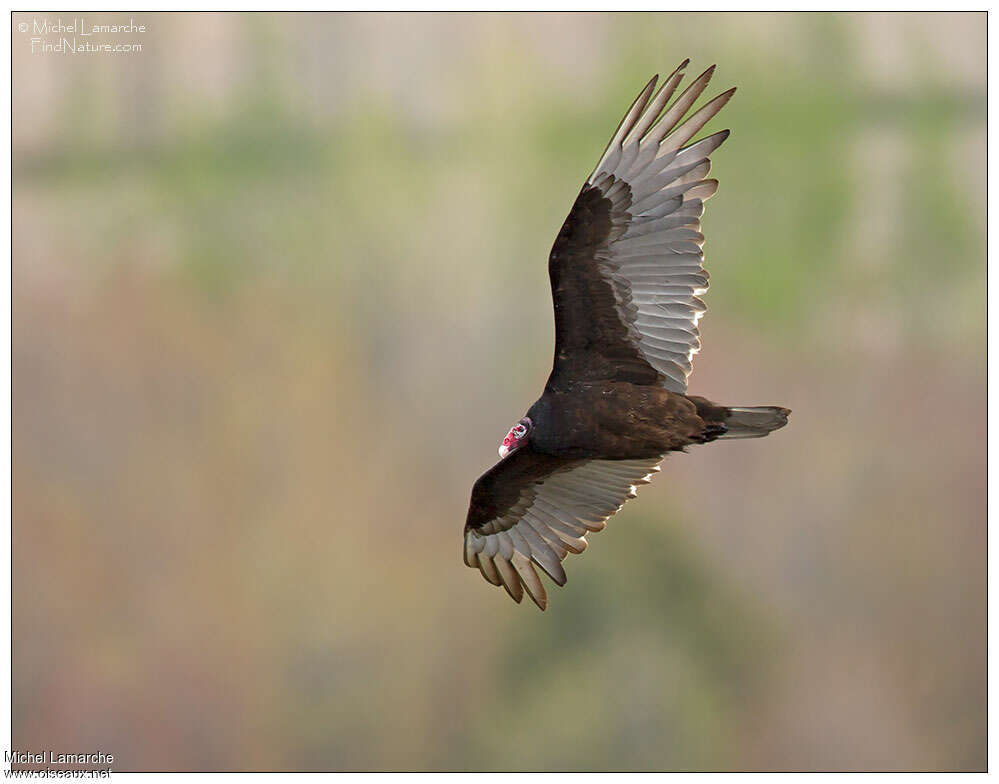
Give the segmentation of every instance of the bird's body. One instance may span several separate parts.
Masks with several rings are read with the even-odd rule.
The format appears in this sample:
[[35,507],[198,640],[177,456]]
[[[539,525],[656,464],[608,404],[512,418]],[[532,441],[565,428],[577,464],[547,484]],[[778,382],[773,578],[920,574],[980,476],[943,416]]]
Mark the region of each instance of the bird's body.
[[539,567],[561,586],[566,580],[560,561],[586,547],[585,533],[600,530],[640,484],[647,483],[666,453],[718,439],[760,437],[786,424],[788,411],[780,407],[726,407],[686,393],[686,380],[700,340],[696,323],[706,308],[699,297],[707,288],[699,220],[705,200],[715,193],[718,181],[704,179],[711,165],[707,157],[729,136],[725,130],[688,145],[691,138],[730,98],[735,88],[720,95],[678,125],[711,78],[713,67],[700,76],[667,110],[666,105],[681,80],[685,61],[654,96],[655,77],[636,99],[590,178],[585,183],[548,256],[556,329],[554,365],[543,393],[500,446],[501,461],[475,482],[465,528],[465,561],[520,602],[524,591],[544,610],[548,597],[534,567]]
[[531,444],[536,451],[563,457],[617,459],[658,456],[705,440],[711,426],[698,415],[696,405],[687,397],[653,385],[638,385],[625,381],[586,381],[571,389],[545,392],[526,413],[533,424]]

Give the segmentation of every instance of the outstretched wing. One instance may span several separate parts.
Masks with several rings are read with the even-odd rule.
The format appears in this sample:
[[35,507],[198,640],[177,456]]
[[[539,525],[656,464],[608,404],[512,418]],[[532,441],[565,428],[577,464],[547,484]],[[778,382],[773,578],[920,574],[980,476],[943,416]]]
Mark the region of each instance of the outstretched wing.
[[666,109],[683,76],[684,61],[653,97],[658,77],[653,78],[631,106],[594,171],[584,185],[552,248],[549,263],[556,327],[555,358],[548,389],[566,389],[579,382],[611,379],[664,386],[672,391],[684,393],[693,355],[700,347],[697,322],[706,308],[698,296],[708,289],[708,274],[704,269],[700,223],[704,203],[717,189],[717,180],[705,179],[710,169],[709,155],[727,138],[729,131],[721,131],[690,145],[690,140],[728,101],[736,88],[723,92],[679,124],[705,88],[714,71],[714,65],[702,74]]
[[547,593],[534,567],[538,566],[560,586],[566,583],[566,575],[560,562],[570,553],[581,553],[587,545],[585,537],[588,532],[603,530],[608,518],[619,510],[625,501],[635,496],[637,486],[647,483],[653,473],[658,472],[661,457],[630,460],[573,460],[534,452],[530,447],[521,447],[480,477],[474,485],[465,530],[464,560],[468,566],[479,569],[487,581],[497,586],[502,585],[516,602],[520,602],[525,591],[543,611],[547,605]]

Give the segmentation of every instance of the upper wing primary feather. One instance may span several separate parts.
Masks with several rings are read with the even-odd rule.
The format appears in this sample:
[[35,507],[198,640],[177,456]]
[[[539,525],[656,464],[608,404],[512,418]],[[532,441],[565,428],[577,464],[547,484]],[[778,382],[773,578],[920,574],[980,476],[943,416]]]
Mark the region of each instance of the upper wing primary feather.
[[706,177],[710,170],[710,155],[728,137],[728,130],[688,143],[729,100],[736,88],[721,93],[683,120],[705,89],[714,71],[714,65],[700,75],[667,107],[683,76],[684,61],[655,93],[656,77],[650,81],[632,104],[576,200],[554,244],[549,262],[556,326],[555,358],[548,388],[565,388],[586,380],[624,380],[639,384],[659,384],[675,392],[685,393],[693,355],[700,349],[698,322],[706,307],[699,297],[708,289],[708,274],[704,268],[700,219],[705,201],[717,191],[717,181]]

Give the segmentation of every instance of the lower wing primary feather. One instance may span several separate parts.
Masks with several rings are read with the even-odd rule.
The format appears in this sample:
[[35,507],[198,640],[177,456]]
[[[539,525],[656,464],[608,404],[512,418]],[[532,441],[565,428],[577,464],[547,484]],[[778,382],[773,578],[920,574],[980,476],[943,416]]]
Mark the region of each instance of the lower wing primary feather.
[[586,533],[603,530],[608,518],[617,512],[629,498],[635,497],[637,486],[648,483],[659,468],[661,457],[629,460],[568,460],[538,454],[526,447],[513,453],[481,477],[474,486],[465,531],[464,559],[468,566],[479,569],[488,582],[503,587],[518,604],[525,591],[542,610],[547,607],[547,593],[534,567],[538,566],[558,585],[564,585],[567,579],[561,563],[569,553],[581,553],[587,546]]

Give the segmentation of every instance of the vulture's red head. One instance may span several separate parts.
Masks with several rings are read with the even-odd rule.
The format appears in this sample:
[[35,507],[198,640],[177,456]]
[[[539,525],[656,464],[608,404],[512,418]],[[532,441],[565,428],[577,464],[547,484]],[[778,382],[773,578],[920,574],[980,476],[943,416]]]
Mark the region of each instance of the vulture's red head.
[[498,450],[500,458],[504,458],[513,451],[527,442],[529,438],[532,427],[532,423],[530,419],[526,417],[518,422],[507,434]]

